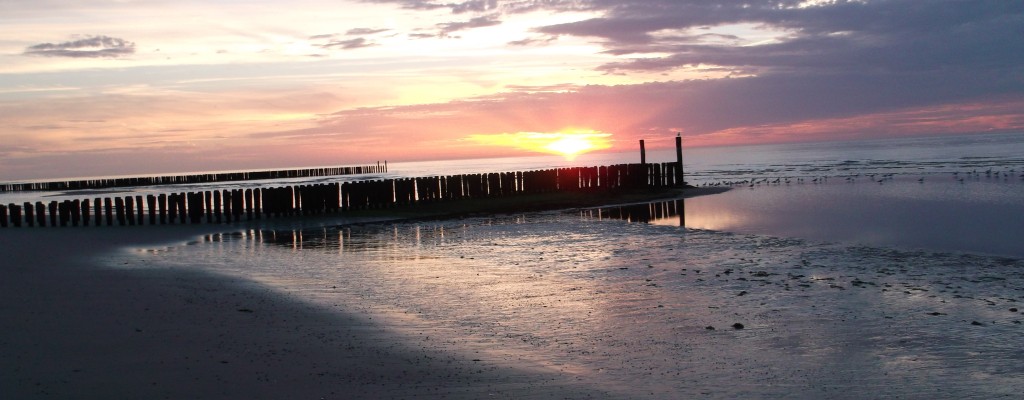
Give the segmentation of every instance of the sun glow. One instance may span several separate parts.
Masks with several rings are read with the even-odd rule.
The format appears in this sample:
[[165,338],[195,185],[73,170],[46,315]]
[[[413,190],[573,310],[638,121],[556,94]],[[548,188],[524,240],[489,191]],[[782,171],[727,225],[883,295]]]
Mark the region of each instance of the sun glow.
[[533,152],[539,152],[561,155],[570,161],[580,154],[592,151],[611,148],[610,138],[612,134],[590,130],[568,129],[557,133],[524,132],[481,135],[471,135],[465,139],[485,145],[492,146],[510,147]]

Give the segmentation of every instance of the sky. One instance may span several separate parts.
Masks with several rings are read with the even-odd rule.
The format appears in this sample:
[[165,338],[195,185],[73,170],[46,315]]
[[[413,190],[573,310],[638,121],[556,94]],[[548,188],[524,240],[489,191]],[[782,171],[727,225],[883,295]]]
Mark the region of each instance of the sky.
[[1024,2],[1016,0],[508,0],[219,0],[3,0],[0,4],[0,181],[69,177],[274,168],[527,155],[545,152],[628,151],[644,138],[649,149],[673,146],[676,134],[683,134],[684,147],[993,132],[1024,132]]

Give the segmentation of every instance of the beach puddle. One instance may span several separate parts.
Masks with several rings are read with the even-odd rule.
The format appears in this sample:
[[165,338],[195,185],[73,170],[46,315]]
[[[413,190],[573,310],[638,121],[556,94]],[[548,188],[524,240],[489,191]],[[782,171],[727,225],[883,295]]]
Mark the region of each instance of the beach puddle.
[[416,344],[487,363],[541,369],[569,381],[582,382],[627,398],[735,397],[991,397],[1015,395],[1024,389],[1024,350],[1021,305],[1024,300],[1024,261],[1013,258],[903,250],[681,228],[678,202],[665,202],[611,210],[542,213],[439,221],[370,224],[299,230],[254,230],[218,235],[169,251],[139,251],[126,255],[163,266],[206,269],[263,283],[304,301],[373,318]]

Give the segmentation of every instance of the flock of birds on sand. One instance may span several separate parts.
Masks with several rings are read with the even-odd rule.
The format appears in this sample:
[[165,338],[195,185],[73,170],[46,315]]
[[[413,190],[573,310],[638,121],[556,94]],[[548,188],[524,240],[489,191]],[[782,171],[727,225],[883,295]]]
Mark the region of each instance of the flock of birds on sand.
[[[699,185],[705,187],[737,187],[746,186],[752,188],[764,185],[765,186],[799,184],[809,183],[814,184],[823,184],[829,182],[830,176],[801,177],[794,176],[792,177],[769,177],[738,180],[726,180],[715,182],[705,182]],[[979,180],[983,177],[988,180],[995,179],[1001,179],[1005,182],[1018,173],[1015,168],[1001,171],[995,171],[991,168],[984,171],[973,170],[966,172],[956,171],[952,172],[952,178],[956,181],[963,183],[967,180]],[[855,183],[859,180],[867,180],[880,184],[894,180],[896,173],[859,173],[851,175],[839,175],[830,177],[842,179],[849,183]],[[926,177],[918,177],[917,182],[924,183]],[[1024,182],[1024,173],[1020,173],[1019,178]]]

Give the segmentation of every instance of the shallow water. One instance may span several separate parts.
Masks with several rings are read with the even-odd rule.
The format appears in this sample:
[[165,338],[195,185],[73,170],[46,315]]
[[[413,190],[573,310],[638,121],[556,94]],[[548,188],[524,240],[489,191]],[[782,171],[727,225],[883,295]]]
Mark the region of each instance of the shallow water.
[[626,222],[607,212],[554,212],[442,221],[374,224],[303,230],[252,230],[233,234],[211,235],[189,245],[137,250],[126,255],[130,264],[203,269],[249,278],[323,307],[366,314],[417,343],[488,363],[540,366],[562,377],[621,394],[623,398],[736,397],[780,398],[979,397],[1014,396],[1024,389],[1024,336],[1019,309],[1024,299],[1024,260],[944,252],[909,251]]
[[832,241],[845,243],[943,251],[957,251],[1019,257],[1024,257],[1024,182],[998,179],[984,179],[962,182],[946,176],[925,178],[919,183],[914,176],[877,183],[864,177],[860,182],[832,179],[826,184],[759,185],[753,188],[742,186],[720,195],[687,199],[685,213],[686,227],[744,233],[751,233]]

